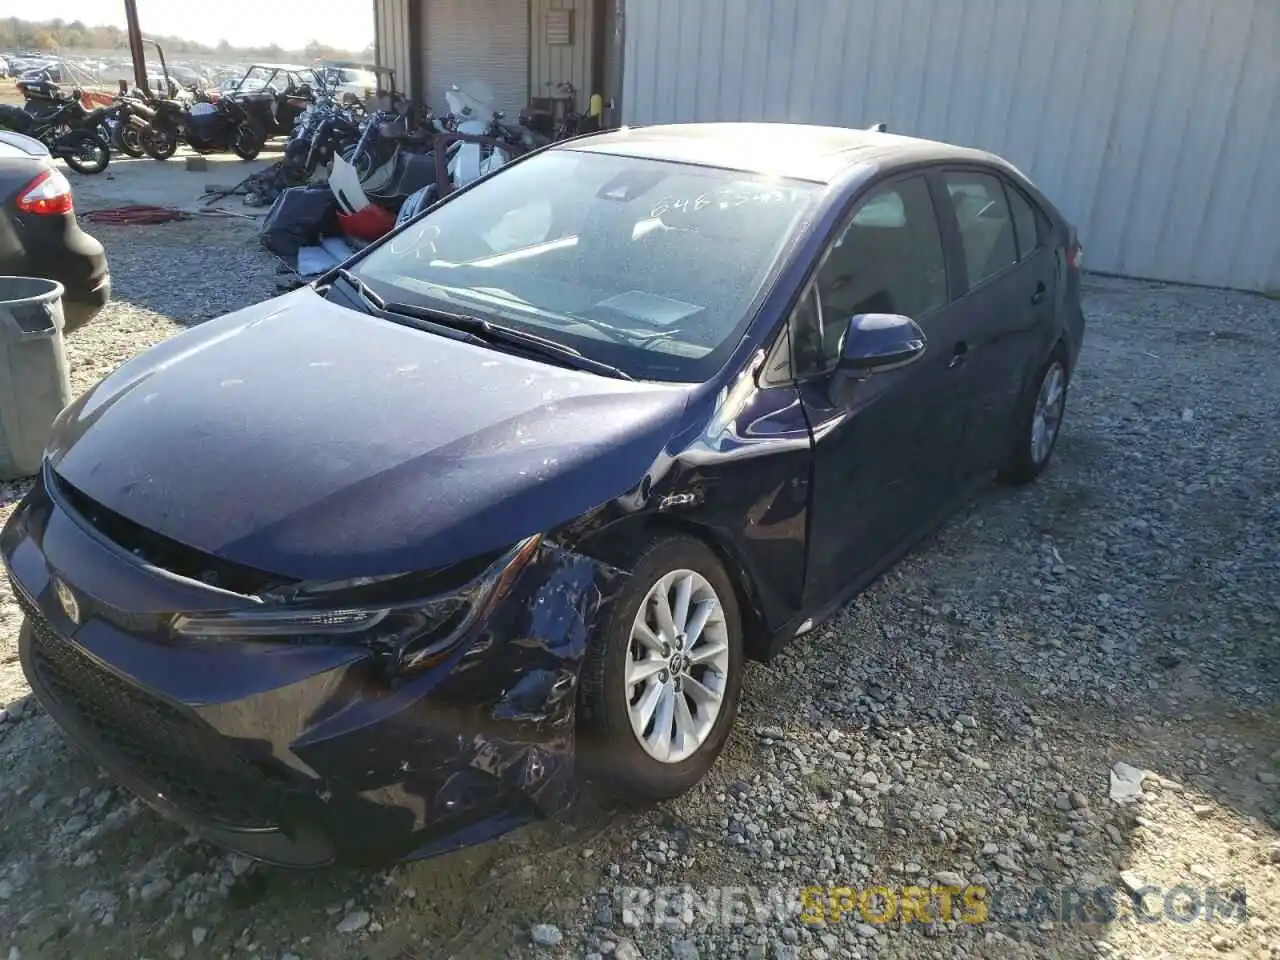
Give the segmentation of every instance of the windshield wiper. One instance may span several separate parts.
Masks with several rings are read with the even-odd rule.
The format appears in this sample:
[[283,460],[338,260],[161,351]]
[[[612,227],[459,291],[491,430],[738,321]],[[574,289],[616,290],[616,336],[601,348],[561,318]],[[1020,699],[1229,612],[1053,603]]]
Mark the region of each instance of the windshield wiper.
[[526,352],[559,362],[570,367],[629,381],[635,379],[624,371],[612,365],[587,357],[573,347],[517,329],[494,323],[479,317],[423,306],[387,300],[347,270],[339,267],[336,274],[353,287],[376,310],[396,317],[424,322],[420,328],[429,330],[443,328],[464,334],[464,339],[470,342],[491,345],[496,343],[516,347]]
[[573,347],[521,330],[492,322],[482,318],[423,306],[387,301],[383,308],[386,312],[413,317],[435,323],[474,335],[492,343],[503,343],[575,368],[625,380],[635,380],[629,374],[617,367],[588,357]]
[[367,284],[358,278],[348,270],[344,268],[338,268],[335,274],[349,285],[371,306],[380,310],[385,309],[386,301]]

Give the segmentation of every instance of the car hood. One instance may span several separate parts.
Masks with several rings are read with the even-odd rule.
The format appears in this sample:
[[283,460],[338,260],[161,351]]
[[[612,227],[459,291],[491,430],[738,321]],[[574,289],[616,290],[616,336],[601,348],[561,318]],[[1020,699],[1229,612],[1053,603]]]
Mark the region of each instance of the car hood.
[[276,575],[307,580],[373,576],[441,567],[555,527],[632,489],[671,437],[684,409],[689,387],[623,381],[549,365],[424,332],[340,307],[306,288],[188,330],[124,365],[65,410],[55,425],[48,460],[60,479],[111,511],[186,546]]

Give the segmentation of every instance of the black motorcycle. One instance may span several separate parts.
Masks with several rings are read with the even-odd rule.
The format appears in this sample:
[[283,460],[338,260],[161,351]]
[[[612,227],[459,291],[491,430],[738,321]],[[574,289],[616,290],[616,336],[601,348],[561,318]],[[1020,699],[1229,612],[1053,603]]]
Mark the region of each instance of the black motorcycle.
[[110,160],[110,145],[98,132],[107,108],[101,108],[104,112],[86,110],[80,98],[80,91],[74,91],[74,95],[49,111],[34,115],[17,106],[0,104],[0,129],[5,129],[32,137],[43,143],[53,156],[60,157],[73,170],[82,174],[96,174],[106,170]]
[[112,128],[111,145],[122,153],[135,158],[143,158],[146,154],[141,141],[141,134],[154,116],[154,110],[149,102],[139,94],[116,96],[117,122]]
[[308,181],[318,168],[332,162],[333,157],[352,147],[360,139],[361,129],[352,111],[341,109],[331,105],[314,107],[300,117],[293,136],[284,151],[285,164],[300,182]]
[[154,104],[152,118],[140,132],[140,143],[147,154],[155,159],[166,160],[173,156],[179,143],[184,140],[197,152],[203,154],[231,151],[244,160],[255,160],[265,143],[266,136],[257,123],[252,121],[242,105],[235,98],[222,97],[216,103],[202,102],[188,104],[177,100],[163,99]]

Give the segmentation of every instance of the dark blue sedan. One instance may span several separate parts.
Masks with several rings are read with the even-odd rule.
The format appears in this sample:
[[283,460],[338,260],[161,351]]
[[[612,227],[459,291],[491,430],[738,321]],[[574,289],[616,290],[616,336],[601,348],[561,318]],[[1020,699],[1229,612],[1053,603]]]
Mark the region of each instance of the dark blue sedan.
[[800,126],[713,124],[627,129],[580,138],[537,152],[454,194],[313,285],[182,333],[123,366],[61,414],[39,482],[5,527],[0,548],[27,618],[19,647],[27,678],[52,716],[75,741],[160,812],[250,856],[295,866],[425,855],[476,841],[569,804],[582,776],[632,801],[675,797],[703,778],[725,742],[736,714],[746,659],[765,659],[841,607],[992,475],[1029,482],[1048,466],[1082,339],[1077,236],[1049,201],[1013,167],[990,154],[878,132]]

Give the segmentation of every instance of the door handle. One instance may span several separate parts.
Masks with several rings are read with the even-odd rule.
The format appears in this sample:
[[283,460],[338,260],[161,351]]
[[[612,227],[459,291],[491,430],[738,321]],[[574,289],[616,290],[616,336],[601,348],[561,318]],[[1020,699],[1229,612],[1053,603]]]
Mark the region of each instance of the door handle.
[[1047,290],[1045,283],[1041,280],[1037,285],[1035,290],[1031,298],[1031,302],[1033,305],[1037,305],[1044,301]]
[[948,364],[948,369],[954,369],[962,365],[965,361],[968,351],[968,345],[966,341],[961,341],[956,344],[952,355]]

